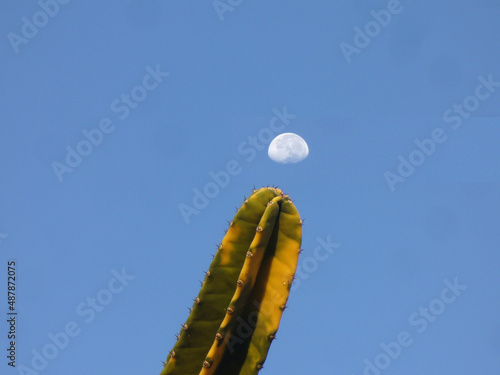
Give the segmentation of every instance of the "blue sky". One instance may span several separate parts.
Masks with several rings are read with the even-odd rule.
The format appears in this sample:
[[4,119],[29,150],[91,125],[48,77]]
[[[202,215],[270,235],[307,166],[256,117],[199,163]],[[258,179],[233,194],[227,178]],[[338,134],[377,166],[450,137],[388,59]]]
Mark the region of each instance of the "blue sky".
[[[264,368],[264,374],[496,374],[500,366],[499,265],[500,183],[498,141],[500,134],[499,4],[496,0],[435,2],[354,0],[343,2],[226,1],[206,2],[145,0],[66,2],[1,1],[0,6],[0,69],[2,89],[0,93],[0,276],[5,289],[8,260],[16,260],[17,286],[16,367],[11,369],[2,355],[1,374],[158,374],[184,320],[227,224],[253,186],[277,185],[292,197],[305,221],[299,279]],[[267,158],[267,136],[294,131],[307,141],[311,155],[301,163],[281,166]],[[230,181],[186,219],[179,207],[193,206],[194,188],[202,192],[215,174],[231,169]],[[3,289],[0,341],[4,355],[9,347],[6,293]],[[319,259],[315,249],[326,240],[339,244],[329,257]],[[59,337],[61,349],[54,346],[51,337]]]

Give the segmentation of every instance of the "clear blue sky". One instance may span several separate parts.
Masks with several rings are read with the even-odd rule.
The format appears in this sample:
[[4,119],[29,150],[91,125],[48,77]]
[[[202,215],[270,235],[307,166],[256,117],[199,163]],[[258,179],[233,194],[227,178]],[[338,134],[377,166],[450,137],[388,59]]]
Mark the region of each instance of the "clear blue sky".
[[[44,368],[37,374],[158,374],[184,319],[227,223],[253,186],[278,185],[292,197],[305,220],[300,282],[292,293],[263,374],[465,374],[497,375],[500,367],[500,253],[500,174],[499,170],[500,106],[500,3],[496,1],[318,1],[236,1],[217,12],[212,2],[142,0],[108,1],[42,1],[43,6],[33,1],[1,1],[0,6],[0,116],[0,296],[1,374],[23,374],[19,366]],[[291,165],[276,165],[267,156],[267,136],[293,131],[306,139],[311,153],[305,161]],[[17,370],[7,366],[7,260],[17,260]],[[194,189],[203,190],[215,174],[230,167],[232,179],[189,217],[183,217],[179,207],[193,206]],[[341,244],[328,258],[317,250],[318,238]],[[57,336],[62,349],[52,346],[51,333]],[[51,358],[45,363],[33,353],[44,353]],[[272,119],[286,111],[285,123]],[[66,330],[74,335],[67,340],[59,332]],[[115,278],[124,271],[129,281]]]

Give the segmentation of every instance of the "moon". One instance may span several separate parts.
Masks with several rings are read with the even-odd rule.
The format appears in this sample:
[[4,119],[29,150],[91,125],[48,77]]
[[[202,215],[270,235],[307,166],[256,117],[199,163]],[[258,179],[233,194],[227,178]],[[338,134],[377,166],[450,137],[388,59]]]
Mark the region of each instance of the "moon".
[[268,150],[268,154],[271,160],[281,164],[297,163],[305,159],[309,153],[309,149],[307,144],[303,138],[294,133],[283,133],[274,138],[270,144]]

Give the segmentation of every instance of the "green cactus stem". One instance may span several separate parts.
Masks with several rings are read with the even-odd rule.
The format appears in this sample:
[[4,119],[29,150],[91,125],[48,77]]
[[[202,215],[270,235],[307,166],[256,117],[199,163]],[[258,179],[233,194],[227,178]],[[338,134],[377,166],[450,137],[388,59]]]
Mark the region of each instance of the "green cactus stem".
[[297,265],[301,242],[302,222],[296,209],[290,198],[277,188],[262,188],[255,191],[244,202],[231,222],[206,275],[199,293],[195,300],[189,316],[180,331],[177,342],[169,353],[161,375],[254,375],[262,368],[272,341],[275,337],[287,301]]

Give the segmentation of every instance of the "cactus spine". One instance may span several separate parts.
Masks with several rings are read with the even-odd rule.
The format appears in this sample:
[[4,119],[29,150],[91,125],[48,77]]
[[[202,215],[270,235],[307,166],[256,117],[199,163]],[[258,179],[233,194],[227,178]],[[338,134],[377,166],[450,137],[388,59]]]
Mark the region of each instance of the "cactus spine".
[[169,353],[161,375],[254,375],[262,368],[272,341],[275,337],[287,300],[296,269],[301,245],[302,221],[292,201],[277,188],[263,188],[254,191],[244,202],[234,217],[205,277],[199,294],[195,299],[189,317],[182,326],[177,342]]

